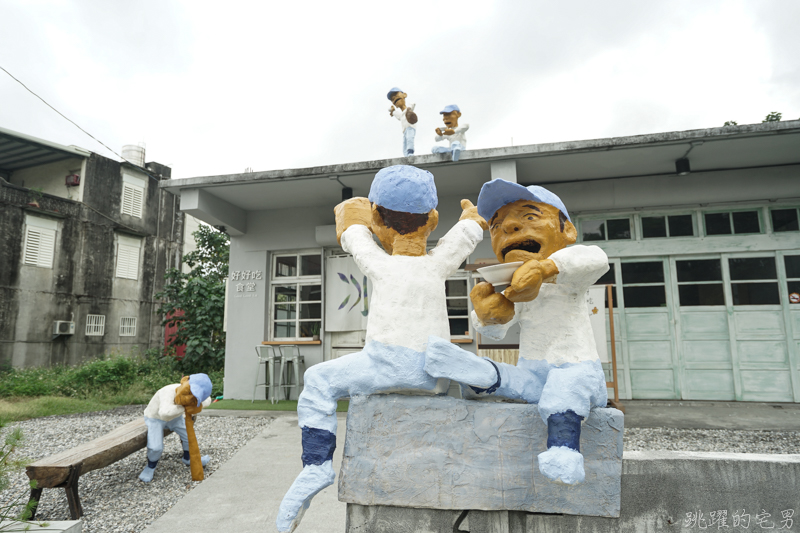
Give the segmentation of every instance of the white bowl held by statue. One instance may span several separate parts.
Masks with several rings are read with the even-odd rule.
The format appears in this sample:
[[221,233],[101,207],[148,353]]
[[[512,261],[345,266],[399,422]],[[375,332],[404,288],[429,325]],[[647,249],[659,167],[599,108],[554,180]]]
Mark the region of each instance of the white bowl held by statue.
[[510,285],[514,272],[525,262],[521,261],[504,263],[478,268],[477,271],[487,282],[491,283],[497,292],[501,292]]

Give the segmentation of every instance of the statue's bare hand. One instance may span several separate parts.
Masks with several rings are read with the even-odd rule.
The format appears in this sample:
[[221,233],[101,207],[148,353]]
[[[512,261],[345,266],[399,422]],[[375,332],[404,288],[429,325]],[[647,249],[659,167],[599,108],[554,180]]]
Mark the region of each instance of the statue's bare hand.
[[489,282],[481,282],[476,285],[469,294],[475,311],[478,317],[484,324],[488,325],[505,324],[512,320],[515,314],[514,304],[501,293],[495,292],[494,288]]
[[337,205],[334,209],[336,225],[337,240],[341,243],[340,239],[345,230],[351,226],[356,224],[363,225],[369,228],[371,227],[372,211],[370,202],[367,198],[359,197],[353,197]]
[[439,136],[443,135],[442,134],[442,131],[440,127],[439,129],[438,126],[435,130],[436,134]]
[[528,302],[534,300],[538,295],[542,284],[544,280],[558,273],[558,270],[553,261],[548,259],[540,261],[534,259],[526,262],[515,271],[512,280],[510,287],[504,291],[505,296],[512,302]]
[[489,230],[488,225],[484,218],[478,214],[477,207],[472,204],[472,202],[466,199],[461,200],[462,213],[459,220],[472,220],[476,222],[480,225],[483,230]]

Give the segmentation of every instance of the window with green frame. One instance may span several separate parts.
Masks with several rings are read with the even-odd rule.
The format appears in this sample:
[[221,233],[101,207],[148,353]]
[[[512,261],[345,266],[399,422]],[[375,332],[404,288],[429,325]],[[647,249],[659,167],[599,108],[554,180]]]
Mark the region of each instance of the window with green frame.
[[585,242],[594,241],[617,240],[627,240],[632,238],[632,234],[630,217],[623,218],[584,220],[580,222],[582,233],[582,240]]
[[716,212],[704,212],[703,216],[706,235],[758,234],[762,232],[759,211],[758,209],[749,210]]
[[798,208],[775,208],[770,210],[773,233],[785,232],[800,231],[800,226],[798,212]]

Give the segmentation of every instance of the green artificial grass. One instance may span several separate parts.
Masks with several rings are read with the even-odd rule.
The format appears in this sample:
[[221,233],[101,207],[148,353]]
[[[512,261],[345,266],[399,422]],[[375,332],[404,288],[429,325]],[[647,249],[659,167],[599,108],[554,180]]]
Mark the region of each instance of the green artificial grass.
[[20,398],[0,399],[0,419],[8,422],[24,420],[46,416],[73,414],[106,410],[131,403],[126,398],[121,401],[115,401],[111,399],[103,401],[95,399],[83,399],[47,396],[32,398]]
[[[274,404],[266,400],[257,400],[254,402],[247,400],[220,400],[211,404],[207,409],[245,410],[293,411],[297,412],[297,401],[290,401],[288,400],[278,401]],[[338,401],[337,412],[348,412],[349,401]]]

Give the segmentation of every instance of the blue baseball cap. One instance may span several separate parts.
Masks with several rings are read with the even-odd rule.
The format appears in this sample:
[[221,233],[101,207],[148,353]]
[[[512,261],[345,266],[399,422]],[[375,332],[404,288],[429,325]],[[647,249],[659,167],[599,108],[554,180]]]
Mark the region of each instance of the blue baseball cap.
[[210,396],[212,388],[212,383],[208,375],[203,373],[193,374],[189,376],[189,381],[190,389],[192,393],[198,401],[198,406]]
[[429,172],[410,165],[395,165],[380,170],[372,182],[368,198],[370,202],[390,210],[417,214],[428,213],[438,205],[438,198],[433,175]]
[[488,222],[501,207],[519,200],[529,200],[549,205],[556,208],[571,222],[570,217],[565,206],[559,197],[543,187],[534,185],[527,187],[501,179],[496,179],[483,184],[478,199],[478,213]]
[[394,93],[399,92],[403,92],[402,90],[397,87],[393,87],[387,94],[387,100],[388,98],[391,102],[391,94]]
[[441,110],[439,114],[445,114],[449,113],[453,111],[456,111],[460,112],[460,110],[458,106],[454,104],[450,105],[447,105],[442,112]]

